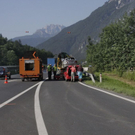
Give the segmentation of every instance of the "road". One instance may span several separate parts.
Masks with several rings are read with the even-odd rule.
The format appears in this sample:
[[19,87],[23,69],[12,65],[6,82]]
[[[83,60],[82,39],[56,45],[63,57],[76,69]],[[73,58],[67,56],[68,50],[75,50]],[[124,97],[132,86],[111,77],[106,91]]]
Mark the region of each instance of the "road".
[[75,82],[67,82],[62,80],[56,81],[51,81],[45,80],[48,74],[44,73],[44,81],[39,82],[35,80],[22,82],[18,75],[12,75],[12,79],[8,80],[8,84],[4,84],[4,80],[0,78],[0,135],[135,135],[135,103],[134,99],[126,98],[119,94],[118,96],[114,92],[113,94],[105,93],[102,91],[84,86],[83,83]]

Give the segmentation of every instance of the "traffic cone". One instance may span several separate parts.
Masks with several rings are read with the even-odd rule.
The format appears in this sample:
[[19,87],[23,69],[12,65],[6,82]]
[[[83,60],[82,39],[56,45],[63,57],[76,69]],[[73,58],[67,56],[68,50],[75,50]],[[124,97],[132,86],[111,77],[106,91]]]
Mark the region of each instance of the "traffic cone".
[[5,75],[5,82],[3,83],[7,84],[8,83],[7,79],[7,75]]

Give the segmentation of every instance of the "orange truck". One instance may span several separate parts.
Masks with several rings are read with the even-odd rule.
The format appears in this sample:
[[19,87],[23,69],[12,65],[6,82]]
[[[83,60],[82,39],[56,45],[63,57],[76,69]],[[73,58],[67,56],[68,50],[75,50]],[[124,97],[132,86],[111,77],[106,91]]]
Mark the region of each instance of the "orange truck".
[[23,82],[26,78],[28,80],[33,78],[37,78],[39,80],[43,80],[43,75],[42,64],[42,60],[39,58],[35,56],[36,51],[35,53],[34,51],[33,56],[33,57],[26,58],[22,57],[23,58],[19,59],[19,72],[20,76],[22,79]]

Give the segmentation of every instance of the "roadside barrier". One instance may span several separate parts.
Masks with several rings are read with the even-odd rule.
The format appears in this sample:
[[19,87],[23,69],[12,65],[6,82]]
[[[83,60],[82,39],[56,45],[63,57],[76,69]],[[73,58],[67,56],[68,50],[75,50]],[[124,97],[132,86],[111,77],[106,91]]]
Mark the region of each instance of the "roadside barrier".
[[100,73],[100,83],[102,83],[102,73]]
[[89,74],[91,79],[92,79],[93,83],[95,83],[95,78],[94,80],[93,74]]

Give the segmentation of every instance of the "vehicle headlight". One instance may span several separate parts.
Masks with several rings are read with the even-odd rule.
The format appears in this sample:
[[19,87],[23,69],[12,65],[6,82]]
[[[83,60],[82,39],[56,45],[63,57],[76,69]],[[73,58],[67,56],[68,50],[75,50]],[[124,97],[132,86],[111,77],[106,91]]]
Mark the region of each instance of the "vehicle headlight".
[[0,72],[1,76],[3,73],[4,72]]

